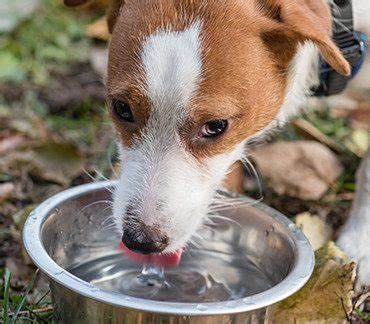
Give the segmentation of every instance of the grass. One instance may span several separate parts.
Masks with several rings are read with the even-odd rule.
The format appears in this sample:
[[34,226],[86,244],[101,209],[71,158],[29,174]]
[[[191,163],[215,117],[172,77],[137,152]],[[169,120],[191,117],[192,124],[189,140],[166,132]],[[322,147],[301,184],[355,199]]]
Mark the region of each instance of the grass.
[[46,323],[50,322],[52,315],[52,310],[50,305],[41,305],[42,300],[47,296],[50,291],[48,291],[33,305],[26,305],[27,301],[27,298],[34,287],[39,272],[37,269],[22,294],[10,294],[11,276],[11,272],[6,267],[3,271],[4,273],[3,280],[2,303],[3,307],[1,316],[3,324],[12,324],[19,323],[23,321],[29,323]]
[[8,323],[9,317],[9,306],[10,288],[10,284],[11,274],[9,270],[10,269],[5,268],[5,272],[3,282],[4,289],[3,296],[3,311],[2,318],[4,323]]
[[370,322],[370,313],[365,312],[361,310],[359,310],[361,309],[357,307],[356,306],[355,311],[360,318],[366,322]]

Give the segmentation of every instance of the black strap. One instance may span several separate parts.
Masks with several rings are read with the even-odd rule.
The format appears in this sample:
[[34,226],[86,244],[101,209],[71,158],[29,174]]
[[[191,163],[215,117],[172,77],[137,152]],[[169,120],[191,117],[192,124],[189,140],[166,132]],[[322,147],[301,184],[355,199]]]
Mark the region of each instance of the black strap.
[[[331,8],[333,19],[333,33],[332,38],[352,67],[357,65],[360,55],[358,39],[354,28],[352,8],[352,2],[349,0],[334,0]],[[321,84],[318,88],[314,90],[314,95],[319,96],[328,96],[342,92],[346,87],[350,77],[342,76],[331,68],[326,62],[322,61],[320,75]]]

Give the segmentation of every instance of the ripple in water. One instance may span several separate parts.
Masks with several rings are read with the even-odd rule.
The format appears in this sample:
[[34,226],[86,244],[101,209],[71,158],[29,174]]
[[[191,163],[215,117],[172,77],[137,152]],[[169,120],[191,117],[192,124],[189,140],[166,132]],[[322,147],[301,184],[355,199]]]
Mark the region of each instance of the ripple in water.
[[161,301],[184,302],[198,303],[224,301],[244,298],[263,291],[273,286],[273,281],[243,253],[239,255],[229,254],[206,250],[200,250],[195,253],[183,253],[179,268],[163,270],[157,267],[143,267],[133,263],[122,253],[114,253],[72,266],[68,271],[81,279],[91,283],[102,289],[117,292],[128,296]]

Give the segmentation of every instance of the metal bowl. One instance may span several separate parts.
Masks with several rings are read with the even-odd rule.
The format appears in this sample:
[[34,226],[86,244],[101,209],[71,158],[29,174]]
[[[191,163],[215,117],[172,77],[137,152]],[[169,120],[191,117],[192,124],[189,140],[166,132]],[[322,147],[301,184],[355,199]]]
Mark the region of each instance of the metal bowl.
[[[238,197],[245,203],[221,212],[223,216],[227,217],[239,224],[238,231],[220,230],[221,240],[226,240],[236,248],[242,248],[254,257],[255,262],[273,278],[273,287],[249,296],[230,301],[225,300],[203,303],[185,303],[166,301],[158,301],[132,297],[98,287],[70,273],[68,269],[81,262],[103,254],[118,243],[111,228],[104,229],[104,223],[110,213],[109,207],[99,209],[95,207],[111,200],[111,189],[115,186],[115,182],[101,182],[74,187],[50,198],[37,207],[29,216],[24,226],[23,233],[24,244],[27,252],[36,265],[49,277],[54,309],[54,317],[57,322],[74,323],[229,323],[268,322],[269,306],[288,297],[300,289],[307,281],[312,273],[314,265],[314,256],[309,242],[296,225],[279,213],[263,204],[244,197]],[[212,249],[223,249],[224,245],[218,244],[218,240],[206,240],[205,245],[212,244]],[[226,275],[226,281],[230,275]]]

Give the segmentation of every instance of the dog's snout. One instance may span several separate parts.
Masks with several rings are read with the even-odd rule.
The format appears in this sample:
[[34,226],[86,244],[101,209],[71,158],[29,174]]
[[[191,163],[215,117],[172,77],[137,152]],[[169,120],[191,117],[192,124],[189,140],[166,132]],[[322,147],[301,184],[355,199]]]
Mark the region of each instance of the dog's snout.
[[156,228],[151,228],[144,225],[134,230],[130,229],[125,229],[123,233],[122,240],[123,244],[130,250],[134,252],[143,254],[160,253],[167,247],[168,243],[168,237],[160,233]]

